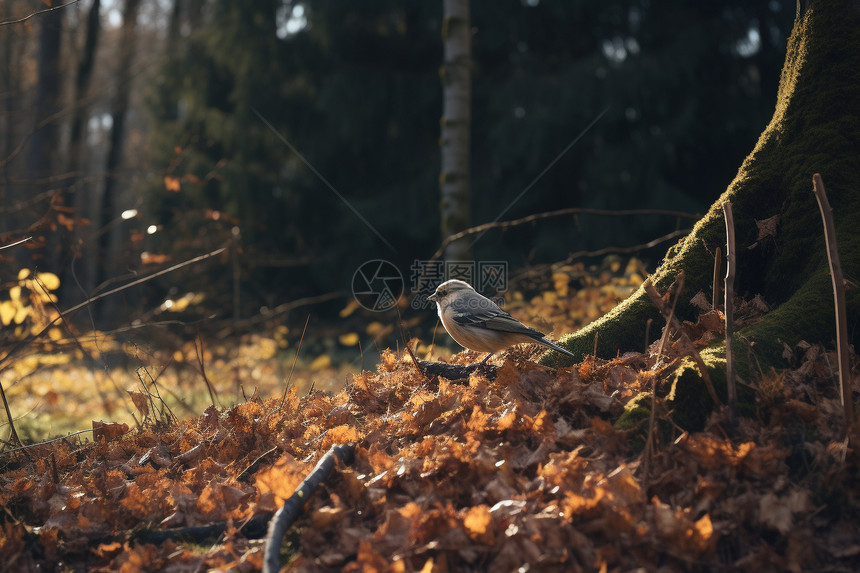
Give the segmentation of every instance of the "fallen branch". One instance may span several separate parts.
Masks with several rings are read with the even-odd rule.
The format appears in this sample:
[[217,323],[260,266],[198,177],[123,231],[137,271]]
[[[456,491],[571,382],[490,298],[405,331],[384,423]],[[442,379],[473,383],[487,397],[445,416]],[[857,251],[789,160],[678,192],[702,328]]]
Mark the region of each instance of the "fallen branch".
[[498,367],[494,365],[488,364],[481,365],[480,363],[466,364],[454,364],[416,360],[417,365],[425,376],[440,376],[454,382],[462,380],[468,380],[471,374],[475,372],[479,367],[489,380],[495,379]]
[[726,261],[727,271],[725,277],[725,300],[724,304],[725,330],[726,381],[729,412],[729,421],[732,428],[736,427],[737,394],[732,353],[733,311],[735,268],[735,237],[732,207],[730,200],[722,204],[725,219],[727,239]]
[[832,212],[820,173],[813,174],[814,192],[822,215],[827,252],[833,286],[837,333],[837,350],[839,377],[842,402],[847,429],[853,425],[853,399],[849,358],[846,307],[843,277],[841,267]]
[[275,514],[269,525],[265,547],[263,573],[276,573],[280,568],[279,554],[282,540],[286,532],[299,516],[305,504],[312,494],[330,474],[335,465],[336,458],[347,464],[351,463],[354,456],[355,444],[334,445],[320,460],[312,471],[301,483],[293,494]]

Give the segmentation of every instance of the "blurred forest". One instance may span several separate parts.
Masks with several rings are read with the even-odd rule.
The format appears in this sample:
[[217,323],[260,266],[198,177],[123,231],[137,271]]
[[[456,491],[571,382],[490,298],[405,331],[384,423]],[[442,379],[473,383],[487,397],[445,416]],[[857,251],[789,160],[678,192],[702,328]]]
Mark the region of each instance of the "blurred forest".
[[[22,267],[57,275],[59,308],[67,308],[121,284],[227,245],[229,249],[214,259],[163,276],[97,302],[75,318],[106,330],[127,323],[163,320],[167,310],[181,310],[185,324],[205,317],[207,326],[245,331],[268,319],[285,319],[271,311],[293,301],[319,302],[289,320],[301,326],[307,314],[335,318],[349,299],[353,275],[363,262],[380,258],[393,263],[408,281],[414,260],[426,260],[440,246],[439,193],[443,3],[422,1],[264,0],[247,4],[222,0],[80,0],[67,3],[7,0],[0,5],[0,245],[29,241],[2,251],[2,284],[16,285]],[[730,0],[716,4],[641,0],[585,1],[511,0],[504,2],[472,2],[471,225],[569,207],[617,209],[658,208],[701,213],[724,189],[771,115],[795,3],[772,0]],[[685,225],[672,217],[602,218],[583,216],[553,219],[500,233],[494,230],[471,246],[475,260],[506,261],[511,269],[563,260],[570,252],[644,243]],[[668,243],[641,254],[653,269]]]

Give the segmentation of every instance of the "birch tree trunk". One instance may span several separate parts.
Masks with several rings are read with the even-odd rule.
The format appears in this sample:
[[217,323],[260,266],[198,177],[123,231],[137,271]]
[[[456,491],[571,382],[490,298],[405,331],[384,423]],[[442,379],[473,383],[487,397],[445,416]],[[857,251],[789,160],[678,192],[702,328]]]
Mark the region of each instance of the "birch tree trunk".
[[[442,33],[444,48],[444,62],[440,73],[443,85],[443,112],[440,141],[441,153],[440,196],[441,234],[443,239],[468,227],[470,222],[470,174],[469,169],[470,153],[471,97],[471,37],[469,7],[469,0],[443,0],[444,15]],[[446,260],[472,260],[468,240],[462,240],[451,244],[444,254]]]

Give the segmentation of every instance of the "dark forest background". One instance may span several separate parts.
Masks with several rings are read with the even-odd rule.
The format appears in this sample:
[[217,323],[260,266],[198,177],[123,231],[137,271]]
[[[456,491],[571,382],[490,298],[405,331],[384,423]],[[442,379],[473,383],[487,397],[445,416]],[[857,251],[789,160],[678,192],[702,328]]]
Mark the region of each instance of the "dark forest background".
[[[168,301],[185,300],[189,319],[214,316],[240,323],[287,302],[336,292],[311,312],[334,317],[348,299],[354,272],[363,262],[380,258],[394,263],[408,281],[413,260],[427,259],[440,245],[439,195],[442,39],[442,1],[373,1],[81,0],[53,10],[38,0],[5,0],[0,11],[0,245],[30,237],[30,241],[3,251],[2,283],[13,284],[21,267],[53,272],[60,276],[59,305],[65,308],[138,277],[228,245],[230,249],[213,260],[172,273],[94,304],[90,318],[102,329],[134,320],[156,320]],[[569,207],[620,209],[658,208],[701,213],[723,191],[771,116],[795,3],[775,0],[728,0],[724,2],[508,0],[471,2],[472,56],[471,225]],[[582,216],[554,219],[504,232],[492,231],[472,245],[475,260],[506,261],[513,268],[565,259],[569,252],[639,244],[689,224],[670,217],[599,218]],[[669,244],[642,253],[653,268]],[[527,193],[514,200],[552,164]]]

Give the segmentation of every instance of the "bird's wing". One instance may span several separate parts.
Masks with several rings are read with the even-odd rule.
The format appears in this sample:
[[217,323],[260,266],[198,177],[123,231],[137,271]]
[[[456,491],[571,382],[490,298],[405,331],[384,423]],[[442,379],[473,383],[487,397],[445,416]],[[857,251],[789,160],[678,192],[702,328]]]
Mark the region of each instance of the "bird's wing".
[[520,334],[535,338],[543,338],[543,333],[524,325],[505,312],[498,308],[466,309],[461,310],[453,306],[451,316],[455,322],[463,326],[471,326],[489,329],[490,330]]

